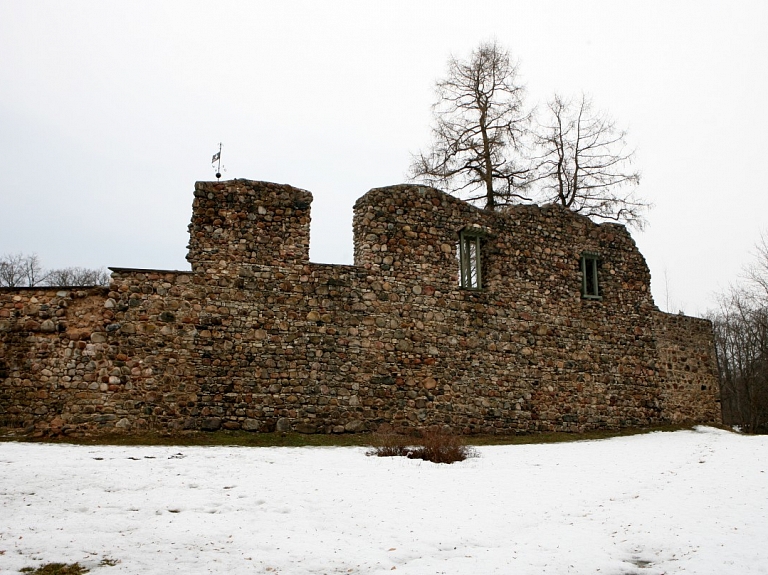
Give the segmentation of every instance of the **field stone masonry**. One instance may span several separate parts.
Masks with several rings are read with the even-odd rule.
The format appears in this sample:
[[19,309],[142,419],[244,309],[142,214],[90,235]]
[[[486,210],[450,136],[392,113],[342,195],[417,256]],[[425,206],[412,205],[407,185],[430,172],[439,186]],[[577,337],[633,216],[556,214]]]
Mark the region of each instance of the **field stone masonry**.
[[[428,186],[404,185],[372,189],[354,204],[354,265],[315,264],[309,261],[311,193],[289,185],[241,180],[196,183],[187,259],[192,271],[113,268],[110,287],[0,288],[0,427],[52,434],[163,432],[224,429],[269,432],[333,433],[444,428],[462,434],[592,430],[721,421],[712,329],[707,320],[659,312],[650,293],[650,271],[627,230],[619,224],[599,224],[559,206],[514,205],[490,213]],[[482,284],[476,289],[461,288],[458,247],[463,233],[476,239]],[[596,261],[600,297],[584,297],[584,253]]]

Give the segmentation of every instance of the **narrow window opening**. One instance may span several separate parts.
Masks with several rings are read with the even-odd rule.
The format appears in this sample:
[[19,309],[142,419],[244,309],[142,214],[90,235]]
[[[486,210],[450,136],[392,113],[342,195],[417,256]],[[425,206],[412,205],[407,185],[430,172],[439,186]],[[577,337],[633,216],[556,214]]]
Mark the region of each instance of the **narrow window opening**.
[[601,299],[601,287],[599,283],[598,266],[599,268],[599,255],[590,253],[583,253],[581,259],[582,285],[582,297],[586,299]]
[[460,287],[467,289],[481,289],[482,285],[481,256],[481,239],[480,235],[472,235],[461,231],[459,245],[460,279]]

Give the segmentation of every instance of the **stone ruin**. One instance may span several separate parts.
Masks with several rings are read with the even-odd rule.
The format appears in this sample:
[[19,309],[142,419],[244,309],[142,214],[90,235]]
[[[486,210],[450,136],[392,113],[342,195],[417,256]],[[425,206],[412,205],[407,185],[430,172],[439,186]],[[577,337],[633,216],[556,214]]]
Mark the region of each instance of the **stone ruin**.
[[196,183],[188,255],[191,271],[113,268],[110,287],[0,288],[0,427],[54,434],[200,430],[297,431],[307,434],[445,428],[461,434],[502,434],[623,428],[685,423],[718,423],[721,419],[711,323],[706,320],[660,312],[651,297],[649,268],[626,229],[619,224],[598,224],[558,206],[517,205],[495,212],[484,211],[436,189],[410,184],[370,190],[354,204],[354,265],[317,264],[309,262],[310,193],[290,186],[244,180]]

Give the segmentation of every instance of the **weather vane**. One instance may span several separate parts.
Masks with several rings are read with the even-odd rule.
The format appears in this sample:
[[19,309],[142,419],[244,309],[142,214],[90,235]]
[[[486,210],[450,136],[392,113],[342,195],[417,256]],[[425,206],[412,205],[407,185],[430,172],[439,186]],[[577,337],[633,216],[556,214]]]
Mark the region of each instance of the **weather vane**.
[[[215,175],[218,181],[220,179],[222,174],[221,173],[222,170],[221,165],[221,155],[222,143],[219,143],[219,151],[212,156],[212,166],[216,165],[216,171]],[[226,171],[225,167],[222,171]]]

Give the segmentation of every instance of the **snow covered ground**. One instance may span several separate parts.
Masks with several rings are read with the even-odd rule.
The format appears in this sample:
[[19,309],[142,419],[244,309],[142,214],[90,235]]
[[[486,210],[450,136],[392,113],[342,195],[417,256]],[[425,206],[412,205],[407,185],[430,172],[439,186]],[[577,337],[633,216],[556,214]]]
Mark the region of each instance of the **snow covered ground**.
[[[81,562],[95,574],[246,573],[319,574],[323,573],[480,574],[768,574],[768,437],[749,437],[709,428],[564,444],[480,447],[480,457],[450,466],[400,458],[365,457],[365,448],[97,447],[44,444],[0,443],[0,573],[17,573],[20,568],[51,562]],[[120,561],[114,566],[98,565],[105,558]]]

